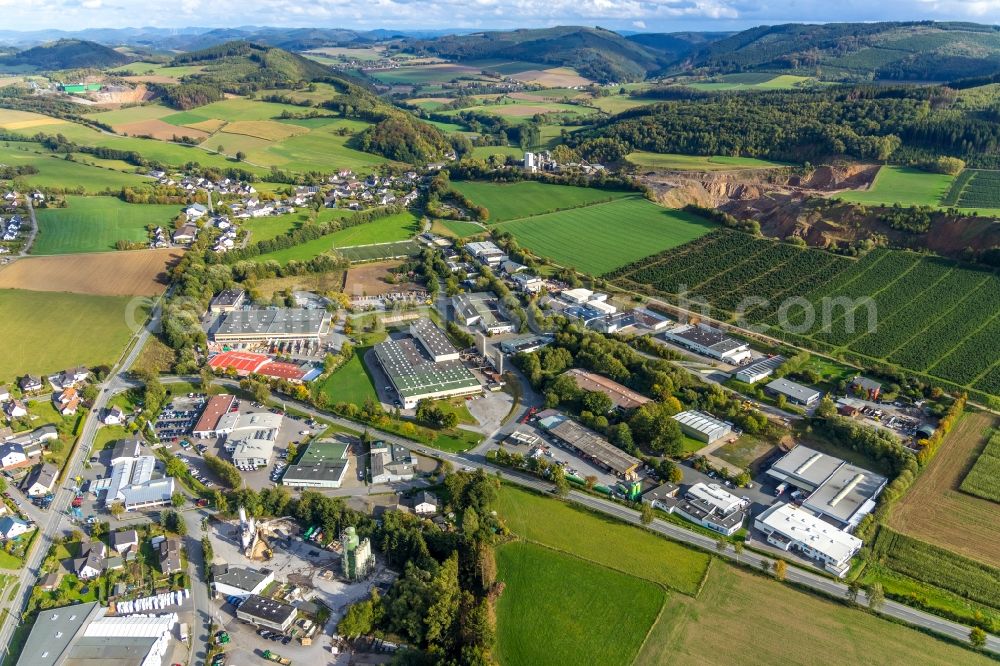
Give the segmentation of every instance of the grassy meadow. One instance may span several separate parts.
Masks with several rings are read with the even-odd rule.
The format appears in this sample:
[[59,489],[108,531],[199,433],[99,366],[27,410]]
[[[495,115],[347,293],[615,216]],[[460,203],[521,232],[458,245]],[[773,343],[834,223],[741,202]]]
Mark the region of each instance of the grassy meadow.
[[40,230],[31,253],[41,255],[109,251],[114,250],[116,241],[123,240],[142,242],[149,238],[145,228],[149,224],[169,227],[171,220],[180,212],[181,207],[174,205],[130,204],[113,197],[92,197],[68,196],[66,208],[39,209],[35,212]]
[[360,347],[355,349],[355,353],[353,357],[325,380],[320,389],[330,400],[331,404],[344,402],[362,406],[368,398],[377,399],[377,394],[371,378],[365,369],[362,358],[371,347]]
[[863,204],[883,204],[890,205],[897,203],[906,206],[938,206],[941,200],[948,192],[955,177],[951,175],[931,173],[912,168],[887,166],[882,166],[868,190],[849,191],[836,194],[837,198]]
[[299,245],[258,256],[253,259],[259,262],[274,260],[283,265],[293,260],[306,261],[331,250],[361,245],[388,243],[410,239],[419,232],[420,222],[413,213],[406,211],[367,223],[336,231]]
[[713,156],[695,156],[675,154],[662,154],[639,151],[631,153],[625,158],[631,163],[641,167],[682,171],[725,171],[745,169],[782,167],[787,165],[772,161],[745,157]]
[[605,190],[548,184],[532,181],[523,181],[509,184],[484,181],[455,181],[452,186],[475,203],[486,207],[490,212],[489,222],[498,222],[534,216],[544,213],[558,211],[629,196],[635,194],[630,192]]
[[6,289],[0,291],[0,339],[4,339],[4,353],[0,355],[0,381],[11,381],[16,376],[30,372],[39,374],[55,372],[76,365],[110,364],[117,359],[132,334],[126,323],[125,310],[130,298]]
[[[134,173],[125,173],[117,169],[123,168],[131,171],[135,168],[122,162],[100,160],[89,155],[74,155],[74,160],[67,160],[64,155],[56,155],[46,150],[39,144],[31,142],[7,142],[0,146],[0,163],[11,166],[32,166],[38,169],[38,174],[27,174],[21,177],[28,185],[47,188],[82,188],[85,193],[98,193],[108,191],[119,191],[123,186],[136,187],[152,183],[149,179]],[[101,166],[92,166],[92,162]]]

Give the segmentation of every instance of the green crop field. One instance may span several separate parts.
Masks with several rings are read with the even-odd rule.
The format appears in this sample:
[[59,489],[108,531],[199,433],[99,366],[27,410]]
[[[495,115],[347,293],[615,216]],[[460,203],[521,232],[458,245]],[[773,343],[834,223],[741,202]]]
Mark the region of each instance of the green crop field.
[[0,355],[0,379],[11,382],[15,376],[26,373],[46,374],[77,365],[109,364],[118,358],[131,334],[126,322],[125,310],[130,297],[115,297],[5,289],[0,291],[0,339],[4,340],[4,353]]
[[666,591],[644,580],[558,552],[529,543],[514,542],[503,545],[497,551],[498,579],[506,585],[497,603],[498,634],[497,647],[499,662],[503,664],[531,664],[537,666],[573,666],[586,663],[627,666],[631,664],[666,598]]
[[149,240],[145,227],[151,224],[169,227],[171,221],[182,209],[175,205],[129,204],[113,197],[92,197],[66,196],[67,207],[36,210],[39,232],[31,253],[40,255],[106,251],[114,250],[116,241],[125,240],[140,242]]
[[406,211],[367,223],[333,232],[302,244],[258,256],[253,259],[259,262],[274,260],[283,266],[292,260],[306,261],[331,250],[355,246],[396,242],[411,238],[419,232],[420,222],[413,213]]
[[658,666],[669,663],[712,664],[816,664],[818,654],[822,663],[831,666],[854,666],[858,664],[908,664],[924,666],[947,664],[982,666],[996,663],[988,657],[908,627],[777,583],[769,578],[715,562],[697,599],[676,595],[670,597],[634,663],[638,666]]
[[120,109],[98,112],[87,117],[113,126],[148,120],[160,119],[175,113],[175,110],[161,104],[149,104],[127,107]]
[[[39,144],[28,142],[8,142],[0,147],[0,162],[10,166],[30,165],[38,169],[38,173],[20,176],[28,185],[58,189],[70,189],[81,188],[88,193],[98,193],[108,191],[119,191],[123,186],[137,187],[153,182],[148,179],[133,173],[124,173],[120,171],[83,164],[80,160],[110,165],[110,161],[100,160],[89,155],[75,154],[75,160],[66,160],[63,155],[55,155],[46,150]],[[118,161],[114,166],[122,166],[131,170],[135,168]]]
[[686,594],[695,595],[710,561],[708,555],[627,524],[579,509],[570,504],[505,485],[501,492],[499,512],[510,529],[520,537],[644,579],[661,584]]
[[686,243],[709,232],[715,226],[703,218],[681,211],[662,208],[638,196],[632,196],[603,203],[496,224],[495,229],[513,234],[520,244],[540,256],[594,275],[600,275],[648,255]]
[[291,214],[254,218],[242,220],[241,225],[251,232],[250,242],[254,243],[275,238],[284,235],[300,226],[308,221],[310,217],[309,213],[296,212]]
[[962,491],[1000,504],[1000,431],[994,431],[983,450],[979,455],[972,468],[963,480],[960,487]]
[[903,167],[882,166],[869,190],[850,191],[838,193],[835,197],[848,201],[866,204],[883,204],[890,205],[897,203],[906,206],[922,205],[927,206],[938,206],[942,199],[948,192],[955,177],[950,175],[930,173],[916,169]]
[[728,171],[733,170],[782,167],[788,165],[777,162],[753,158],[720,156],[694,156],[675,154],[664,154],[644,152],[632,152],[625,158],[630,162],[641,167],[682,171]]
[[346,402],[362,406],[368,398],[379,399],[371,378],[363,365],[362,358],[371,347],[360,347],[355,349],[355,353],[353,357],[324,381],[320,389],[330,400],[331,404]]
[[525,181],[507,184],[484,181],[457,181],[452,183],[453,187],[475,203],[486,207],[490,212],[490,222],[498,222],[529,217],[544,213],[558,211],[635,195],[633,192],[601,190],[599,189],[547,184],[533,181]]
[[941,205],[954,206],[964,209],[975,209],[987,214],[1000,215],[1000,171],[975,170],[967,169],[962,172],[953,182],[949,191],[941,201]]
[[518,160],[523,160],[524,152],[521,148],[514,146],[478,146],[473,148],[472,152],[472,156],[481,159],[487,159],[494,155],[500,154],[506,157],[512,157]]
[[[988,270],[974,268],[949,260],[900,251],[876,250],[855,261],[811,249],[798,248],[771,240],[752,239],[738,232],[722,230],[696,241],[613,271],[608,277],[629,288],[655,293],[703,297],[716,310],[716,316],[732,317],[740,311],[749,321],[771,326],[769,333],[828,352],[848,351],[877,361],[885,361],[958,385],[1000,396],[1000,350],[994,342],[1000,334],[1000,277]],[[801,305],[785,309],[782,323],[782,305],[792,296],[804,297],[810,304],[809,314]],[[829,307],[833,299],[848,299],[850,306]],[[749,303],[746,298],[761,299],[765,302]]]
[[352,262],[368,261],[418,255],[422,246],[414,241],[409,240],[393,243],[348,247],[341,249],[341,254],[347,259]]
[[729,74],[716,77],[712,80],[682,82],[683,86],[704,91],[741,91],[764,90],[787,90],[824,84],[812,77],[789,75],[777,75],[772,73],[758,72]]
[[302,108],[292,105],[260,101],[243,98],[230,98],[199,107],[191,111],[184,112],[163,116],[162,120],[169,123],[179,125],[185,125],[206,120],[217,119],[229,122],[252,120],[265,120],[278,117],[283,111],[296,112],[301,112]]
[[638,97],[634,97],[627,95],[610,95],[610,96],[594,98],[591,103],[598,108],[606,113],[614,115],[631,109],[649,105],[662,101],[650,98]]

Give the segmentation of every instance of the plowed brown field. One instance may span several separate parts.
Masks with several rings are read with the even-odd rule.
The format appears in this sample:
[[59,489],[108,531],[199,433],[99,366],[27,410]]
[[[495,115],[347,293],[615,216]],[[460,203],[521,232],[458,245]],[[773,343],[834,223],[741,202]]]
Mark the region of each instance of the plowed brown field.
[[113,296],[153,296],[161,294],[167,287],[167,268],[181,256],[182,251],[174,249],[163,249],[21,258],[0,269],[0,288],[6,288]]

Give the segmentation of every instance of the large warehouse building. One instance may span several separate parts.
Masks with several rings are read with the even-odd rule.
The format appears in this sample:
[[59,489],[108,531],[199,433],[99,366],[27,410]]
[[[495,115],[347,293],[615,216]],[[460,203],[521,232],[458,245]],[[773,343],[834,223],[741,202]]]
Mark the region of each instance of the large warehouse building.
[[757,516],[754,522],[756,528],[768,535],[767,540],[770,544],[787,551],[796,550],[813,559],[822,563],[826,569],[841,578],[848,572],[851,558],[859,551],[863,543],[860,539],[839,529],[806,511],[789,504],[778,502]]
[[683,432],[690,437],[709,444],[713,443],[731,434],[732,430],[731,424],[720,420],[705,412],[690,410],[676,414],[672,418],[678,422]]
[[240,468],[258,468],[269,464],[283,419],[282,415],[269,412],[257,412],[239,415],[235,427],[228,434],[226,448],[231,451],[234,464]]
[[816,514],[826,517],[845,529],[853,529],[863,517],[874,509],[876,499],[887,483],[887,478],[883,476],[804,446],[797,446],[777,461],[766,473],[775,480],[792,485],[809,495],[801,505]]
[[556,414],[540,420],[540,426],[563,443],[576,450],[586,457],[598,463],[623,478],[630,480],[636,478],[641,461],[615,446],[599,435],[562,414]]
[[333,489],[340,488],[348,467],[348,444],[335,439],[324,439],[311,442],[294,465],[289,465],[281,479],[282,485],[303,488],[320,488]]
[[428,319],[419,319],[410,326],[412,338],[390,339],[377,344],[374,350],[377,359],[406,409],[413,409],[420,400],[482,393],[483,388],[479,381],[460,361],[458,352],[441,330]]
[[330,331],[331,316],[326,310],[295,308],[237,310],[226,314],[213,335],[213,341],[223,344],[237,344],[264,343],[293,340],[311,340],[317,342]]
[[751,358],[750,345],[726,335],[721,331],[704,324],[684,324],[664,332],[664,337],[668,340],[698,353],[733,365],[737,365]]

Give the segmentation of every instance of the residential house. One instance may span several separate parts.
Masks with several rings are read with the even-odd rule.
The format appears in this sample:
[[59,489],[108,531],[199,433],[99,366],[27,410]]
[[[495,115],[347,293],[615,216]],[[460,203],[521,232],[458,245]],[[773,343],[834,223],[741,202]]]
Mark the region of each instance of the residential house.
[[58,467],[49,463],[43,463],[33,470],[25,486],[26,492],[29,497],[39,497],[44,496],[50,493],[55,484],[58,474]]
[[106,425],[122,425],[125,420],[125,415],[123,410],[119,406],[114,406],[106,410],[102,422]]
[[28,464],[28,457],[23,446],[21,444],[13,442],[8,442],[0,445],[0,469],[6,470],[15,468],[22,467]]
[[175,244],[189,244],[193,243],[197,236],[198,232],[197,226],[191,223],[185,224],[173,234],[172,239]]
[[99,576],[104,572],[107,558],[107,548],[103,542],[97,541],[92,541],[83,546],[82,556],[73,560],[73,569],[78,577],[83,580],[87,580],[95,578]]
[[34,529],[25,521],[15,517],[6,516],[0,519],[0,539],[7,540],[14,539]]
[[33,375],[26,375],[18,380],[19,388],[25,393],[33,393],[41,390],[43,386],[41,378]]
[[165,574],[173,573],[181,570],[180,548],[180,544],[179,540],[171,538],[164,538],[159,544],[159,560],[161,572]]
[[80,398],[77,389],[73,387],[69,387],[54,396],[54,402],[57,410],[64,415],[68,415],[75,414],[80,404]]
[[4,402],[11,399],[11,395],[9,389],[6,385],[0,385],[0,402]]
[[418,515],[432,515],[438,512],[438,499],[434,495],[427,491],[423,491],[416,496],[414,502],[413,511]]
[[26,416],[28,413],[24,403],[18,400],[12,400],[4,404],[4,410],[9,419],[20,418]]
[[112,532],[109,536],[110,548],[120,556],[126,556],[130,553],[134,554],[139,548],[139,539],[137,531],[133,530],[123,530]]

